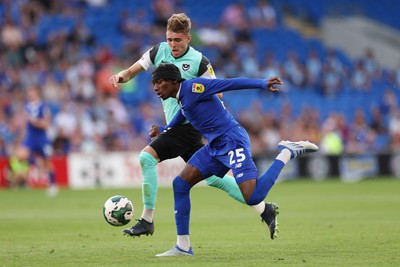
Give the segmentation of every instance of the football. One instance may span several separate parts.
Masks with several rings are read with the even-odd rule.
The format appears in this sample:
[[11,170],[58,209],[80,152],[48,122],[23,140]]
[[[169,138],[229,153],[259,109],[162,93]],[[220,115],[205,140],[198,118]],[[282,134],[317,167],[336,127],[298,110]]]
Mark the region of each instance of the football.
[[105,219],[110,225],[117,226],[122,226],[128,224],[132,220],[134,213],[134,208],[132,202],[126,197],[120,195],[116,195],[109,198],[105,203],[103,207],[103,214]]

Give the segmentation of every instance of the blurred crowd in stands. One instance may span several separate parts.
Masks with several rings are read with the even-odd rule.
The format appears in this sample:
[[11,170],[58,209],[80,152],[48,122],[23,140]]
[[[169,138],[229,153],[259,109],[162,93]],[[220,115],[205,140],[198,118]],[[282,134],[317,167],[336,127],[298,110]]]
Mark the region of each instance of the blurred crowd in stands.
[[[292,101],[282,101],[282,105],[273,110],[264,108],[273,96],[261,93],[250,103],[245,102],[230,103],[231,96],[225,100],[226,106],[231,109],[250,133],[254,155],[275,152],[277,144],[281,139],[300,140],[305,139],[320,144],[321,151],[329,154],[356,153],[393,150],[400,151],[400,111],[398,95],[400,80],[400,66],[395,70],[383,70],[374,57],[375,50],[368,50],[363,57],[353,61],[351,69],[339,59],[335,49],[328,49],[326,57],[319,56],[318,51],[310,50],[307,55],[300,55],[294,50],[287,50],[285,55],[276,56],[273,50],[260,49],[261,44],[255,40],[254,33],[279,33],[284,27],[276,7],[264,0],[254,1],[254,5],[245,5],[241,2],[228,4],[221,8],[218,21],[212,24],[196,20],[183,1],[161,0],[152,0],[149,8],[123,9],[112,17],[117,20],[117,27],[112,27],[113,36],[120,36],[124,40],[121,49],[113,49],[113,39],[102,40],[87,23],[87,16],[102,12],[118,2],[109,0],[52,1],[48,0],[4,0],[0,5],[1,17],[0,36],[0,155],[11,156],[19,145],[24,133],[23,107],[26,99],[25,90],[29,84],[39,84],[42,89],[43,99],[52,110],[53,122],[49,134],[53,142],[54,154],[63,155],[73,152],[96,153],[100,151],[117,151],[140,150],[149,142],[148,132],[152,124],[164,125],[164,118],[160,101],[152,91],[149,74],[145,73],[116,91],[108,84],[108,78],[114,73],[133,64],[150,46],[164,40],[166,21],[172,13],[185,12],[192,18],[192,46],[203,52],[211,61],[218,78],[233,77],[257,77],[262,78],[278,75],[286,82],[281,91],[299,90],[305,95],[312,91],[327,99],[341,94],[346,90],[370,93],[375,90],[382,91],[372,107],[357,108],[353,115],[332,111],[323,117],[318,106],[309,106],[298,112],[294,110]],[[43,33],[38,31],[39,25],[57,23],[51,19],[56,14],[73,22],[69,28],[52,31],[43,38]],[[392,86],[377,89],[373,87],[376,81]],[[267,40],[278,45],[284,37],[281,33],[278,38]],[[103,30],[105,36],[110,27],[99,25],[96,31]]]

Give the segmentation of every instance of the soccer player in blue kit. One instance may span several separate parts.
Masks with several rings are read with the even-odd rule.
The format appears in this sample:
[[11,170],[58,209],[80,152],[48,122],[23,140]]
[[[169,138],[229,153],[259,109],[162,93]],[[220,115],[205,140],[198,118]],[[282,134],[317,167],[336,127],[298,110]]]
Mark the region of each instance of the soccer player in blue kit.
[[52,149],[47,134],[47,130],[51,121],[51,112],[44,102],[42,102],[40,88],[36,85],[31,85],[27,87],[27,101],[24,108],[26,119],[26,131],[24,140],[22,144],[29,152],[29,162],[32,164],[36,164],[38,168],[44,170],[47,174],[49,179],[48,196],[55,196],[58,192],[58,188],[56,184],[54,169],[50,159]]
[[194,128],[201,132],[209,143],[199,150],[191,157],[182,171],[173,181],[175,218],[177,230],[177,245],[172,249],[156,256],[176,256],[193,255],[193,251],[190,245],[189,232],[190,208],[190,189],[196,184],[205,178],[214,175],[222,178],[231,169],[244,198],[248,205],[253,205],[263,201],[278,177],[282,169],[289,160],[306,153],[318,151],[318,147],[314,144],[307,141],[294,142],[282,141],[278,144],[279,154],[267,171],[258,178],[258,172],[252,157],[249,137],[246,131],[225,108],[216,94],[225,91],[252,89],[257,88],[274,92],[279,90],[272,86],[284,84],[277,76],[269,79],[251,79],[245,78],[223,79],[210,79],[198,78],[187,80],[182,79],[178,68],[172,64],[161,64],[153,70],[152,79],[154,90],[161,99],[166,99],[172,97],[176,98],[180,106],[181,110],[166,127],[168,133],[169,128],[179,124],[186,119],[190,121]]

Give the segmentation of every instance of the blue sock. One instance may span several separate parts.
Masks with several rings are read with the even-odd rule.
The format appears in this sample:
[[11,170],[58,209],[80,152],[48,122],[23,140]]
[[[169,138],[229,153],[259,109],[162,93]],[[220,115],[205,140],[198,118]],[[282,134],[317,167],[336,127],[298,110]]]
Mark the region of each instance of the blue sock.
[[191,209],[190,196],[190,190],[192,186],[186,181],[181,178],[182,177],[177,176],[173,181],[174,199],[175,219],[177,230],[177,235],[188,235],[189,233],[190,209]]
[[247,204],[250,205],[255,205],[259,203],[264,200],[277,179],[281,171],[285,165],[282,161],[278,160],[274,160],[269,169],[261,176],[259,178],[257,181],[256,186]]

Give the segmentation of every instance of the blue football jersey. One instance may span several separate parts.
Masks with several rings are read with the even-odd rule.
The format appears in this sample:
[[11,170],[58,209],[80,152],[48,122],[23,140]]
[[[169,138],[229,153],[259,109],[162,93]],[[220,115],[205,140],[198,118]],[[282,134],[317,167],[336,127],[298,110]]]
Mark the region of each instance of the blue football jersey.
[[267,89],[267,79],[261,79],[238,78],[226,79],[214,79],[196,78],[187,81],[183,81],[176,97],[180,106],[182,114],[179,113],[177,117],[172,120],[168,127],[176,126],[182,118],[183,114],[197,130],[201,132],[206,139],[210,142],[217,137],[239,124],[235,119],[225,108],[216,94],[222,92],[235,90],[252,89]]
[[[41,128],[34,125],[28,120],[26,127],[25,139],[23,143],[27,147],[32,151],[41,154],[49,154],[45,151],[44,151],[49,144],[49,141],[47,135],[47,129]],[[46,105],[42,102],[27,102],[25,105],[25,113],[28,118],[32,118],[41,119],[48,118],[50,115],[50,111]]]

